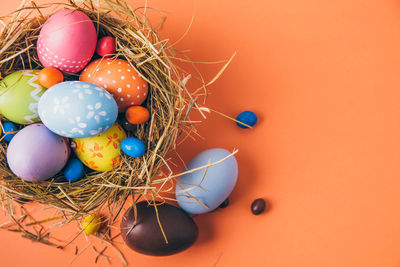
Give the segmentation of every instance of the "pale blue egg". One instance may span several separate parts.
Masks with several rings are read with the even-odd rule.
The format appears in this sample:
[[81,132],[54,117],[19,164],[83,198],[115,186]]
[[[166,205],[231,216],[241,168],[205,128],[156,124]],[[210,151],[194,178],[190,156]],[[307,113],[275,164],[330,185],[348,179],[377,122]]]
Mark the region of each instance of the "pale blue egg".
[[57,134],[65,137],[74,138],[85,138],[99,135],[109,129],[116,121],[118,114],[118,107],[112,95],[104,89],[92,83],[77,81],[69,81],[57,84],[47,90],[42,96],[38,105],[38,110],[41,121],[52,131]]
[[[180,207],[190,214],[199,214],[209,212],[216,209],[230,195],[236,184],[238,173],[238,165],[235,157],[231,156],[220,163],[213,166],[182,175],[178,178],[178,182],[176,185],[176,198]],[[201,167],[211,163],[215,163],[229,156],[232,153],[224,149],[216,148],[203,151],[192,159],[187,165],[183,172]],[[202,204],[198,203],[199,200]]]

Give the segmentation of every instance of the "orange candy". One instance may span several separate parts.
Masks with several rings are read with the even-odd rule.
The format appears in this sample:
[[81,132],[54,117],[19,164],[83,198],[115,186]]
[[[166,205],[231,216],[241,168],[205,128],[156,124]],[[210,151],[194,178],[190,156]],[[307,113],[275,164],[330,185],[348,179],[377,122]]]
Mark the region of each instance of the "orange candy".
[[59,83],[63,82],[64,78],[62,72],[57,69],[53,67],[47,67],[45,68],[44,68],[39,72],[38,77],[39,83],[46,88],[49,88]]
[[145,108],[141,106],[130,106],[126,111],[125,115],[128,122],[132,124],[140,124],[144,123],[149,119],[150,115],[149,111]]

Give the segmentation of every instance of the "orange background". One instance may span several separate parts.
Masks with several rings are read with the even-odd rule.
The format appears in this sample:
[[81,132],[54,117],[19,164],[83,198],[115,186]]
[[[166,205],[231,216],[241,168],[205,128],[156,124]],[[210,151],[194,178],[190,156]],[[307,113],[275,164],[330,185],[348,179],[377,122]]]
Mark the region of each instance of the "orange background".
[[[189,32],[177,47],[181,49],[191,49],[190,56],[193,60],[210,61],[228,58],[237,50],[237,56],[222,77],[212,86],[208,106],[232,116],[247,108],[258,113],[260,120],[253,130],[242,130],[230,121],[212,113],[198,129],[204,138],[186,142],[178,150],[186,162],[203,149],[215,147],[238,148],[239,180],[228,208],[195,218],[201,232],[198,242],[188,250],[178,255],[159,258],[140,255],[123,246],[119,246],[132,266],[289,266],[364,266],[400,266],[400,10],[400,2],[395,0],[342,0],[332,1],[310,0],[259,0],[255,1],[209,0],[149,0],[149,5],[166,11],[168,17],[162,33],[174,42],[185,33],[195,9],[195,19]],[[0,266],[66,266],[73,256],[74,246],[61,251],[28,241],[16,234],[0,231]],[[259,197],[269,199],[273,205],[271,211],[257,217],[251,214],[249,208],[252,200]],[[73,266],[93,266],[96,253],[90,248],[74,262]],[[2,16],[17,8],[17,2],[1,0]],[[217,71],[217,66],[199,66],[206,78],[210,80]],[[113,267],[122,265],[115,253],[109,248],[106,254],[112,256]],[[74,225],[64,228],[66,238],[77,229]],[[76,242],[81,249],[87,245],[83,238]],[[103,258],[96,266],[110,266]],[[130,1],[135,5],[142,5],[137,1]],[[37,208],[35,204],[29,204],[31,209]]]

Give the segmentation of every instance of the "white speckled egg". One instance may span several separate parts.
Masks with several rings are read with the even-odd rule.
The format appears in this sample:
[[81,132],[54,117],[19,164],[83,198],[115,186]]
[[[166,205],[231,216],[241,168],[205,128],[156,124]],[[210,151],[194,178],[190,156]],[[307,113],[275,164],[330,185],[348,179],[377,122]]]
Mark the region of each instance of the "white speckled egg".
[[118,108],[116,103],[111,94],[102,88],[91,83],[76,81],[69,81],[57,84],[46,91],[40,99],[38,107],[39,115],[42,121],[50,130],[59,135],[71,138],[85,138],[99,135],[107,130],[113,125],[117,118],[118,114]]

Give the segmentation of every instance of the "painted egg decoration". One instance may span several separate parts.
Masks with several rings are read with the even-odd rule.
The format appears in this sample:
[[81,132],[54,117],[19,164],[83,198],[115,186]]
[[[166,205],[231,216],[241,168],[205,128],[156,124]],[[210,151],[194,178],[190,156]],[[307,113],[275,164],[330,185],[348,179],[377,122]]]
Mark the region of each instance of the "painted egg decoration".
[[82,81],[90,82],[98,85],[102,87],[112,94],[117,103],[120,112],[124,111],[130,106],[137,105],[141,105],[147,97],[148,93],[148,83],[142,78],[139,75],[133,67],[126,60],[118,59],[103,58],[94,61],[89,64],[81,74],[80,79]]
[[2,84],[0,87],[0,113],[10,121],[20,124],[30,124],[41,121],[38,114],[38,103],[42,94],[47,90],[39,84],[38,77],[39,70],[25,70],[15,72],[7,76],[2,80]]
[[77,81],[68,81],[54,85],[46,91],[39,102],[39,114],[42,121],[50,130],[61,136],[72,138],[85,138],[98,135],[108,130],[113,125],[117,118],[118,114],[118,108],[116,103],[111,94],[106,91],[102,88],[96,85],[89,83]]
[[[215,165],[182,175],[178,178],[178,182],[176,185],[176,198],[180,207],[190,214],[201,214],[214,210],[225,201],[235,187],[238,175],[238,167],[236,159],[234,156],[228,157],[231,153],[224,149],[216,148],[203,151],[196,156],[188,163],[183,172],[205,166],[210,163],[213,164],[225,159],[225,160]],[[201,205],[198,201],[202,203]]]
[[126,137],[126,133],[118,123],[115,123],[109,130],[97,136],[88,138],[78,139],[73,139],[76,145],[75,146],[74,151],[78,158],[88,167],[94,170],[99,171],[107,171],[111,170],[119,165],[121,161],[121,143]]
[[95,27],[90,18],[84,13],[77,10],[63,9],[50,16],[43,26],[38,37],[37,48],[38,56],[40,61],[44,67],[54,67],[64,72],[71,73],[76,73],[82,70],[89,62],[95,51],[97,43],[97,35]]
[[51,178],[63,169],[67,162],[70,154],[70,151],[67,139],[56,135],[48,129],[41,123],[36,123],[28,126],[19,131],[10,142],[7,151],[7,162],[12,172],[19,177],[27,181],[34,182],[39,182]]
[[[122,219],[121,224],[121,234],[126,244],[132,249],[140,253],[157,256],[165,256],[178,253],[188,248],[197,240],[198,234],[198,227],[191,217],[181,209],[166,203],[157,203],[157,214],[154,206],[150,206],[145,200],[136,204],[137,213],[131,208],[127,210]],[[158,220],[161,224],[168,240],[167,244],[165,240],[159,225]]]

